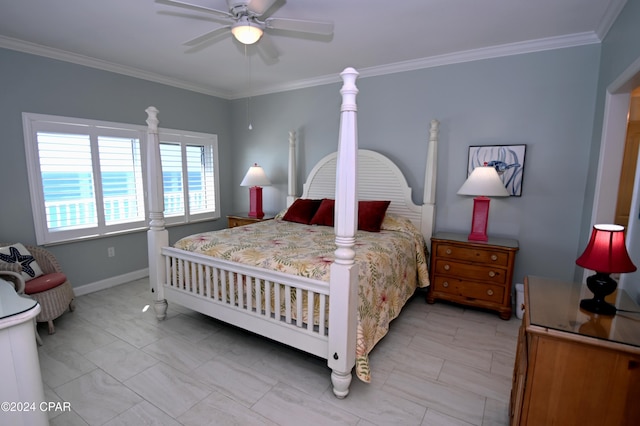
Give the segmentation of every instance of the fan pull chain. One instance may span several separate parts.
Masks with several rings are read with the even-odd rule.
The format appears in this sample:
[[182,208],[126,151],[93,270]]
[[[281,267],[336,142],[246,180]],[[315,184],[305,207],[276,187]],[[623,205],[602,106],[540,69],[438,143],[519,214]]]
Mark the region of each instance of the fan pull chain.
[[250,116],[250,111],[251,89],[251,60],[247,53],[248,46],[245,43],[244,48],[245,57],[247,68],[247,82],[248,92],[246,104],[246,110],[248,126],[248,130],[252,130],[252,126]]

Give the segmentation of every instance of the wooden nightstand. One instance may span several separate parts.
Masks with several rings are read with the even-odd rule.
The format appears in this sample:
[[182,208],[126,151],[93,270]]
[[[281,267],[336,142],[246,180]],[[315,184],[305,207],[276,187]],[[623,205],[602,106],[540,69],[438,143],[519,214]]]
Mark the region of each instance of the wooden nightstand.
[[231,228],[239,226],[242,226],[263,221],[273,219],[276,215],[265,214],[265,216],[261,218],[250,217],[246,214],[232,214],[227,216],[228,220],[228,227]]
[[467,234],[445,233],[437,233],[432,238],[430,273],[431,284],[427,296],[427,303],[434,303],[437,298],[466,305],[498,311],[500,318],[507,320],[512,317],[511,294],[515,256],[519,246],[516,240],[497,238],[491,238],[486,242],[468,241]]

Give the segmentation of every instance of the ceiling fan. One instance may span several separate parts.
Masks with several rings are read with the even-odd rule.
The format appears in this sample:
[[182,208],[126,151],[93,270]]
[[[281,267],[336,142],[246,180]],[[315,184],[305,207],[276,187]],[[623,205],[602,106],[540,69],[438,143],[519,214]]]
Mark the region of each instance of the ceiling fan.
[[[215,29],[184,43],[187,46],[199,46],[217,38],[224,33],[231,32],[238,41],[245,45],[252,45],[263,37],[265,44],[269,43],[264,37],[265,31],[274,30],[280,30],[310,34],[329,36],[333,34],[333,23],[329,22],[282,18],[268,17],[267,11],[279,0],[227,0],[228,11],[223,11],[175,0],[156,0],[157,3],[214,15],[218,19],[228,22],[229,24]],[[277,56],[275,49],[265,52],[272,57]]]

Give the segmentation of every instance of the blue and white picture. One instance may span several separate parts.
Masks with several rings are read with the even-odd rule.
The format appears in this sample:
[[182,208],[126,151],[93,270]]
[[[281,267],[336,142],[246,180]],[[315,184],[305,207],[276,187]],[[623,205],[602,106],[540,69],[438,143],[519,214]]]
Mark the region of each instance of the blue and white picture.
[[526,146],[527,145],[496,145],[492,146],[469,146],[469,154],[467,176],[470,175],[475,167],[486,165],[494,167],[504,184],[507,190],[511,196],[521,196]]

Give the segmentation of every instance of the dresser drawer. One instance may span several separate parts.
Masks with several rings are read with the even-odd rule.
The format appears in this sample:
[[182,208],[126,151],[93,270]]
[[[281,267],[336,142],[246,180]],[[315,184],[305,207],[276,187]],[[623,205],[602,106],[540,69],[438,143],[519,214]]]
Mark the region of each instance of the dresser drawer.
[[436,259],[436,262],[434,266],[434,273],[444,275],[481,281],[489,283],[501,284],[505,284],[506,278],[507,270],[499,267],[493,267],[492,265],[476,264],[469,264],[446,259]]
[[440,258],[448,258],[473,262],[477,262],[489,265],[489,264],[493,264],[507,267],[509,261],[509,253],[497,250],[493,250],[489,247],[485,248],[463,247],[446,244],[438,244],[436,251],[437,256]]
[[485,284],[462,280],[450,277],[436,275],[432,283],[433,289],[436,292],[449,294],[458,298],[481,300],[498,304],[503,303],[505,287],[498,285]]

